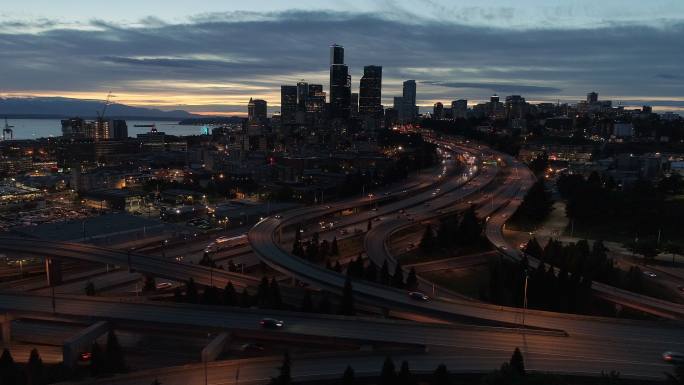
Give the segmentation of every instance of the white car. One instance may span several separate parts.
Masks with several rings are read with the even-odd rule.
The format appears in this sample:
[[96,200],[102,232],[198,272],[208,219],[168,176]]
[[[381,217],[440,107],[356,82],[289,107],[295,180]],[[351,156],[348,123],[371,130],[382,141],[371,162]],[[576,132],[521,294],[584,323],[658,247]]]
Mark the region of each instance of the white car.
[[425,302],[429,301],[429,297],[426,295],[420,292],[414,291],[408,293],[409,297],[412,299]]
[[648,271],[644,271],[643,274],[651,278],[655,278],[657,276],[654,272]]

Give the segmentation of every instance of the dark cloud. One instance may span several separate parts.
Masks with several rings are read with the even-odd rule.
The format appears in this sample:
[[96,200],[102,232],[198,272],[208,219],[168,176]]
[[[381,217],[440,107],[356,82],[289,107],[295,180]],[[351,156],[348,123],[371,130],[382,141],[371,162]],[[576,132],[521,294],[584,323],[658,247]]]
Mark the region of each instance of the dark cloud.
[[[684,23],[671,23],[658,28],[634,25],[619,25],[590,29],[555,29],[551,28],[520,30],[478,27],[442,22],[417,23],[370,14],[291,11],[280,13],[234,13],[197,15],[186,24],[172,24],[153,18],[144,27],[123,25],[101,20],[94,20],[87,30],[57,27],[36,33],[0,32],[0,90],[30,90],[80,91],[107,90],[135,92],[131,85],[138,81],[229,83],[273,88],[306,77],[326,78],[329,44],[343,43],[356,87],[364,65],[375,64],[384,66],[385,100],[390,100],[402,79],[413,78],[422,82],[418,98],[464,97],[474,99],[487,97],[485,91],[522,93],[530,99],[549,98],[556,93],[573,98],[594,89],[604,94],[640,97],[681,96],[683,51],[673,48],[681,45]],[[450,95],[460,88],[468,88],[472,94]]]
[[522,93],[533,93],[542,94],[563,92],[560,88],[540,86],[512,84],[483,83],[465,82],[450,82],[428,81],[424,81],[420,83],[452,88],[466,88],[483,89],[503,93],[513,93],[517,92]]

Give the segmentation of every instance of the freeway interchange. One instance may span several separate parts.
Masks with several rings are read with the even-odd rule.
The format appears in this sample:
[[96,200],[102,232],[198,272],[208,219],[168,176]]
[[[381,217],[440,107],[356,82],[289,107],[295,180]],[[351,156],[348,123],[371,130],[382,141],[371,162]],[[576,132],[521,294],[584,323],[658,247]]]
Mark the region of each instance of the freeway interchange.
[[[284,330],[270,333],[286,333],[306,338],[331,337],[356,341],[397,342],[430,348],[425,354],[407,353],[394,358],[407,358],[415,369],[429,371],[443,361],[456,371],[478,371],[496,368],[516,346],[523,350],[528,368],[553,372],[598,374],[604,371],[619,370],[624,377],[659,378],[670,368],[659,359],[662,351],[684,351],[684,329],[679,321],[684,313],[682,306],[621,291],[595,283],[593,289],[605,298],[674,320],[657,322],[621,320],[493,306],[453,295],[434,298],[427,303],[411,299],[405,291],[364,281],[353,281],[356,301],[382,309],[446,320],[448,325],[363,317],[324,316],[302,313],[233,309],[229,312],[209,306],[147,302],[124,302],[113,300],[60,296],[54,303],[49,296],[0,293],[0,309],[19,314],[54,314],[129,322],[167,324],[204,327],[213,330],[259,330],[258,320],[266,316],[276,316],[287,321]],[[373,211],[364,211],[342,218],[337,228],[382,218],[364,237],[364,247],[368,258],[378,265],[395,262],[387,243],[393,233],[409,226],[462,210],[472,204],[476,206],[478,216],[488,219],[484,233],[501,255],[513,259],[520,259],[520,251],[506,242],[501,229],[520,204],[535,179],[530,171],[515,159],[483,147],[462,143],[453,139],[444,139],[437,142],[444,150],[477,160],[462,172],[454,172],[452,162],[447,160],[439,175],[413,185],[378,193],[373,202],[388,201]],[[293,210],[266,218],[253,227],[248,234],[252,250],[261,260],[276,270],[319,289],[340,293],[347,278],[343,275],[294,256],[285,249],[288,231],[332,214],[372,204],[371,198],[363,196],[343,201]],[[109,250],[88,245],[0,237],[0,251],[34,255],[77,259],[122,266],[160,277],[181,281],[191,277],[198,283],[222,287],[229,281],[240,287],[258,284],[258,279],[251,276],[122,251]],[[297,360],[293,375],[301,379],[339,375],[348,362],[360,373],[379,369],[378,357],[333,356],[303,357]],[[214,377],[241,364],[245,383],[263,383],[269,378],[263,374],[266,367],[274,368],[273,361],[228,362],[212,365],[210,371]],[[189,366],[166,377],[154,372],[164,384],[185,383],[199,375],[202,368]],[[105,380],[101,383],[149,383],[149,377]],[[481,161],[483,156],[501,161],[485,165]],[[410,216],[396,214],[401,211],[408,212]]]

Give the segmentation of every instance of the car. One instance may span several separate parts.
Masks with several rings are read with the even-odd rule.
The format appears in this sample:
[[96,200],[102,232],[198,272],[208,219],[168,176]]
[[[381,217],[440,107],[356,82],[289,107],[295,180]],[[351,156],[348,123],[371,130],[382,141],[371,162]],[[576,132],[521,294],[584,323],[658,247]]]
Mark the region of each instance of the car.
[[377,217],[373,220],[375,221],[378,222],[376,221],[381,221],[381,217]]
[[261,327],[265,328],[276,329],[282,328],[284,325],[284,321],[272,318],[264,318],[260,320],[260,323]]
[[408,293],[409,297],[412,299],[427,302],[425,301],[429,301],[429,297],[426,295],[420,292],[414,291]]
[[657,276],[654,272],[648,271],[644,271],[643,274],[651,278],[655,278]]
[[264,350],[264,346],[261,344],[257,343],[253,343],[249,342],[251,343],[246,343],[242,345],[241,344],[240,350],[244,352],[260,352]]
[[678,286],[678,290],[684,292],[684,286]]
[[283,217],[280,215],[275,215],[274,218],[276,219],[280,219]]
[[172,285],[171,283],[167,282],[161,282],[156,284],[156,289],[166,289],[171,287]]
[[684,362],[684,354],[676,352],[669,351],[662,353],[662,357],[664,361],[669,363],[676,364],[683,364]]
[[92,352],[81,352],[78,356],[78,365],[89,365],[91,361],[92,357]]

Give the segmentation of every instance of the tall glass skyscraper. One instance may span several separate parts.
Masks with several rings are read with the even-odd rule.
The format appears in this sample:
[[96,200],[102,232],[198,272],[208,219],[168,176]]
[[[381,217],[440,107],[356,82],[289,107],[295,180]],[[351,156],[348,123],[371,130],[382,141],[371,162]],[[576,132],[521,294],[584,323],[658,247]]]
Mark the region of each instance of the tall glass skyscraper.
[[351,77],[347,65],[344,64],[344,48],[339,45],[335,44],[330,47],[330,101],[331,117],[345,119],[349,118],[350,114],[351,92]]
[[287,124],[291,124],[295,122],[295,120],[297,109],[297,86],[282,85],[281,88],[281,119],[282,123]]

